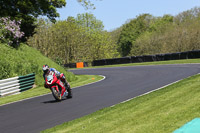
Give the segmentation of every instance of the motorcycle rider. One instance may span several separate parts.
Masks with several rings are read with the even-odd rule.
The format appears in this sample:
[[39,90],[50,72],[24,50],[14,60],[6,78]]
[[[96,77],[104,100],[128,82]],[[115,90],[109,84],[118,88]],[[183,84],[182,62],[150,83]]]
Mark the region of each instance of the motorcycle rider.
[[[47,64],[42,66],[44,67],[42,68],[44,73],[43,72],[44,81],[46,78],[47,75],[48,77],[49,72],[53,71],[56,75],[58,79],[59,79],[63,82],[66,89],[68,93],[67,99],[68,98],[72,98],[72,91],[70,85],[66,80],[65,75],[62,73],[61,73],[54,68],[49,68],[49,67]],[[45,81],[44,87],[47,88],[49,87],[47,86],[46,83]]]

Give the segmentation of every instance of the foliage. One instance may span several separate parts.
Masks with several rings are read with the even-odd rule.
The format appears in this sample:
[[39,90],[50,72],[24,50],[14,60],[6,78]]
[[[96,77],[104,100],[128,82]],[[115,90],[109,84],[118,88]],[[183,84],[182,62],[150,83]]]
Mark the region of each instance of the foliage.
[[0,17],[6,17],[10,16],[12,18],[10,19],[21,20],[21,30],[25,33],[25,37],[29,37],[29,36],[33,35],[34,28],[36,27],[35,22],[37,17],[41,15],[42,16],[46,16],[53,22],[55,22],[55,17],[58,17],[59,15],[56,10],[56,8],[61,8],[66,5],[66,4],[65,0],[1,0],[0,3]]
[[62,63],[72,63],[81,61],[85,61],[90,62],[96,59],[111,58],[117,55],[116,45],[114,45],[110,35],[108,32],[102,30],[103,25],[101,21],[97,20],[92,14],[86,14],[78,15],[77,18],[70,17],[65,21],[59,21],[55,24],[53,24],[43,20],[39,20],[38,24],[40,25],[36,30],[36,34],[27,41],[29,45],[38,49],[46,56],[54,60],[60,59]]
[[0,75],[0,79],[4,79],[14,77],[28,74],[32,73],[36,73],[36,84],[39,85],[43,85],[44,81],[43,76],[42,67],[44,64],[48,64],[50,67],[54,67],[55,68],[59,71],[64,73],[66,76],[67,80],[71,81],[75,80],[75,76],[71,73],[68,72],[63,68],[51,60],[45,57],[38,51],[24,44],[20,44],[20,46],[16,49],[4,44],[0,43],[0,68],[1,72]]
[[162,17],[155,17],[151,20],[150,24],[150,28],[149,28],[148,32],[152,32],[156,31],[161,33],[165,31],[165,30],[168,26],[168,25],[173,23],[173,19],[174,17],[170,15],[165,15]]
[[192,9],[184,12],[174,17],[173,22],[171,16],[164,16],[160,20],[160,18],[156,20],[156,21],[152,27],[157,27],[152,29],[155,29],[150,31],[152,32],[147,32],[138,38],[135,42],[135,44],[131,49],[130,55],[142,55],[166,53],[170,53],[187,51],[200,49],[200,28],[199,30],[200,24],[200,8],[194,8]]
[[[120,53],[120,48],[118,44],[119,39],[121,32],[123,28],[123,26],[122,26],[118,28],[114,30],[113,30],[110,32],[109,33],[111,37],[111,41],[112,40],[114,44],[117,44],[117,48],[116,46],[118,52],[119,51]],[[120,56],[120,55],[119,54],[119,56]]]
[[175,23],[179,25],[179,24],[184,23],[189,23],[190,20],[196,20],[200,18],[200,8],[199,7],[195,7],[191,9],[178,14],[179,15],[175,16],[174,21]]
[[92,4],[91,0],[76,0],[80,3],[81,3],[82,6],[86,8],[84,9],[95,9],[95,7],[93,3]]
[[121,56],[125,56],[129,55],[132,45],[134,45],[134,43],[139,36],[143,33],[149,29],[150,21],[152,19],[152,15],[148,14],[143,14],[137,17],[137,18],[132,20],[128,23],[124,25],[120,35],[118,44],[119,46],[119,50],[121,54]]
[[[55,23],[56,21],[55,17],[59,17],[59,13],[57,12],[57,8],[61,8],[65,6],[66,6],[66,0],[1,0],[0,3],[0,17],[11,17],[12,20],[21,20],[21,29],[25,34],[24,38],[23,36],[23,41],[26,41],[26,39],[34,34],[34,29],[38,26],[34,23],[36,22],[38,17],[41,16],[47,16],[50,20],[51,22]],[[95,9],[95,7],[93,3],[89,0],[77,0],[81,5],[87,9]]]
[[86,14],[78,14],[76,20],[75,19],[76,24],[81,25],[79,26],[85,27],[91,30],[91,29],[93,30],[97,30],[102,31],[104,27],[103,22],[99,20],[96,19],[94,15],[89,13],[84,13]]
[[17,21],[17,23],[14,19],[13,21],[9,19],[11,18],[8,17],[4,17],[0,18],[0,40],[2,43],[6,43],[11,46],[16,47],[19,45],[19,40],[22,36],[23,38],[24,33],[20,31],[20,27],[19,26],[21,23],[21,21]]

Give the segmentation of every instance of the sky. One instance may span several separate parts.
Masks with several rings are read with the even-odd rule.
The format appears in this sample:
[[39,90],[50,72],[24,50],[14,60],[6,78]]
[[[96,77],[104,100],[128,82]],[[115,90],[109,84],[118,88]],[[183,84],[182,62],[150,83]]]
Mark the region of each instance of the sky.
[[166,15],[164,14],[169,14],[174,16],[184,11],[189,10],[195,7],[200,7],[200,0],[92,0],[96,8],[95,10],[85,10],[85,9],[82,5],[76,1],[78,0],[66,0],[67,4],[66,7],[60,8],[62,9],[57,9],[57,10],[60,15],[60,17],[56,20],[65,20],[70,16],[72,16],[76,18],[78,13],[79,14],[86,13],[86,12],[94,14],[95,18],[102,21],[104,26],[104,30],[111,31],[123,25],[128,20],[133,19],[142,14],[147,13],[148,13],[156,17]]

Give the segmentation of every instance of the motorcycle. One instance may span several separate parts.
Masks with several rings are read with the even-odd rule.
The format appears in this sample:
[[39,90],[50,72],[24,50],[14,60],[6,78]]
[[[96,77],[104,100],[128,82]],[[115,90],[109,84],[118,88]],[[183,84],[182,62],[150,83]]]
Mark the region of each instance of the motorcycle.
[[52,93],[52,94],[57,101],[61,101],[62,99],[63,98],[67,96],[68,94],[68,92],[67,92],[65,87],[63,83],[60,79],[58,79],[54,72],[50,72],[47,76],[45,80],[46,84],[50,89]]

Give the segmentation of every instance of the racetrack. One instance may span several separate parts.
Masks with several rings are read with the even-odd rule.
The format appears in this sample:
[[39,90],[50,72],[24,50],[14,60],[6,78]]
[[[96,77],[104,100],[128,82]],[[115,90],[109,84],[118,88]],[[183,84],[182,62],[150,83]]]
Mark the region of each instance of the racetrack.
[[45,129],[49,128],[67,121],[69,121],[91,113],[100,109],[111,106],[129,99],[159,88],[166,85],[181,79],[191,76],[200,72],[199,64],[185,64],[183,65],[170,65],[148,66],[119,67],[111,68],[84,69],[70,70],[77,74],[83,74],[102,75],[106,76],[106,79],[100,82],[77,88],[73,89],[74,96],[72,99],[68,99],[61,102],[55,102],[52,95],[47,95],[23,101],[11,104],[0,106],[0,133],[21,132],[38,132]]

